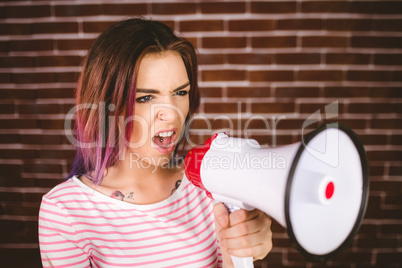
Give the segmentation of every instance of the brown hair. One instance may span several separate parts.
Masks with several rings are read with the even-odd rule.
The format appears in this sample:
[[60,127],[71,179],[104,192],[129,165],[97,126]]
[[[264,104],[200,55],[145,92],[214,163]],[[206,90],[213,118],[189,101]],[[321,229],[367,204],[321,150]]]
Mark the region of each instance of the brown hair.
[[199,106],[199,91],[197,83],[197,62],[195,50],[191,43],[186,39],[176,36],[169,27],[159,22],[140,18],[123,20],[113,25],[99,36],[92,45],[85,59],[82,72],[79,80],[76,92],[76,105],[87,104],[92,106],[88,109],[79,109],[76,114],[76,130],[77,140],[82,144],[90,144],[94,146],[78,146],[75,161],[69,177],[75,175],[92,174],[92,179],[97,183],[101,182],[105,169],[113,165],[121,152],[122,145],[118,144],[121,136],[124,135],[125,140],[129,140],[132,133],[132,121],[129,121],[123,133],[119,126],[119,116],[123,114],[126,119],[134,115],[136,88],[136,77],[141,59],[145,55],[151,53],[160,53],[166,51],[174,51],[180,54],[185,66],[190,83],[189,99],[190,107],[186,122]]

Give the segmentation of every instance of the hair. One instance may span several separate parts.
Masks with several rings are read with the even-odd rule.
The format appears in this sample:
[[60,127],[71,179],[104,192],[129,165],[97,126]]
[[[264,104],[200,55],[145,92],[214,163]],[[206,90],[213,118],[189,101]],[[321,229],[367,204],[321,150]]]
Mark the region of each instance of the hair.
[[179,53],[184,63],[190,83],[189,100],[190,106],[185,125],[199,106],[199,91],[197,83],[197,62],[195,49],[189,41],[181,37],[176,36],[169,27],[159,22],[140,18],[135,18],[122,21],[113,25],[104,32],[93,42],[83,63],[83,69],[80,75],[76,91],[76,105],[89,105],[89,109],[78,109],[76,113],[75,126],[75,135],[81,146],[77,146],[75,160],[71,171],[68,177],[86,175],[95,183],[100,184],[107,168],[113,166],[126,146],[121,140],[130,140],[133,129],[133,121],[129,121],[124,129],[119,128],[119,117],[123,115],[126,120],[134,115],[136,92],[136,82],[140,61],[146,54],[173,51]]

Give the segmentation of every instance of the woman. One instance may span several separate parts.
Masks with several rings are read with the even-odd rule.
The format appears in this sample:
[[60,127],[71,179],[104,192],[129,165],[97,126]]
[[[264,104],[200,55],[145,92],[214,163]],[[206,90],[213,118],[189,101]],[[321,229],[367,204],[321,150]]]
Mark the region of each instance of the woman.
[[190,184],[184,175],[181,161],[175,161],[176,152],[188,120],[198,107],[199,95],[197,84],[197,64],[194,48],[187,40],[176,37],[168,27],[158,22],[141,19],[129,19],[113,25],[96,39],[86,57],[76,93],[76,126],[77,154],[69,179],[54,188],[43,197],[39,217],[39,238],[43,267],[164,267],[168,266],[193,267],[230,267],[232,263],[229,254],[240,257],[251,256],[257,259],[264,258],[272,248],[269,217],[257,210],[251,211],[239,210],[229,215],[222,204],[214,204],[202,191]]

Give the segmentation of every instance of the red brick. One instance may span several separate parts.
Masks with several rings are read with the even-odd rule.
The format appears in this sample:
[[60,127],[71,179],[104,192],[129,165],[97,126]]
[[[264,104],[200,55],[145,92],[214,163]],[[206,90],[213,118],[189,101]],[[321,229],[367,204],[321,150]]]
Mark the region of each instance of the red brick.
[[355,64],[362,65],[366,65],[370,63],[370,56],[369,54],[355,53],[328,53],[325,58],[325,62],[328,64],[346,64],[350,65]]
[[254,13],[273,13],[271,14],[280,13],[295,13],[297,5],[296,2],[292,1],[280,2],[282,1],[278,1],[276,2],[251,2],[251,12]]
[[342,79],[342,71],[334,70],[311,70],[305,71],[301,70],[298,74],[298,80],[303,81],[341,81]]
[[209,64],[224,64],[225,62],[225,55],[223,54],[199,54],[198,57],[198,62],[200,65]]
[[55,55],[53,56],[38,56],[34,58],[33,59],[36,67],[40,67],[59,66],[77,66],[81,65],[83,58],[80,56],[68,56],[70,55],[63,56],[59,56]]
[[83,4],[85,5],[55,5],[55,15],[58,17],[66,17],[87,16],[94,16],[102,14],[101,10],[101,6],[99,5],[87,5]]
[[202,47],[205,48],[242,48],[246,47],[246,38],[244,37],[206,37],[202,38]]
[[318,53],[279,53],[275,54],[275,63],[278,64],[319,64],[321,60],[321,55]]
[[11,49],[9,49],[10,46],[9,41],[0,41],[0,52],[7,52]]
[[[21,165],[17,164],[0,164],[0,178],[11,178],[16,179],[20,178],[21,170]],[[4,200],[8,200],[6,199],[1,199]],[[0,195],[1,197],[1,192]]]
[[83,31],[86,32],[95,33],[99,33],[104,31],[112,25],[116,23],[116,21],[87,21],[83,22]]
[[196,4],[194,3],[153,3],[151,4],[152,10],[151,14],[195,14],[196,12]]
[[244,13],[246,10],[246,4],[243,2],[201,2],[200,5],[201,12],[206,14],[227,13]]
[[197,20],[193,20],[191,21],[181,21],[180,24],[180,30],[181,32],[204,31],[224,31],[223,20],[203,20],[205,21]]
[[[364,135],[360,135],[359,137],[361,141],[364,145],[386,145],[387,143],[387,136],[385,135],[366,134]],[[373,175],[371,171],[370,173],[372,175]],[[382,173],[381,175],[383,175]]]
[[6,144],[15,143],[19,143],[21,142],[20,135],[12,134],[0,134],[0,144]]
[[28,35],[31,33],[31,29],[30,24],[14,23],[4,23],[0,24],[0,35]]
[[243,104],[240,105],[240,109],[238,103],[232,103],[227,102],[223,103],[205,103],[204,106],[204,111],[207,113],[224,113],[222,114],[228,113],[232,113],[245,112],[245,105]]
[[402,20],[400,19],[376,19],[378,20],[373,20],[373,30],[378,31],[394,31],[399,32],[402,27]]
[[[315,111],[320,111],[321,113],[325,113],[325,107],[329,104],[325,103],[301,103],[300,106],[300,113],[306,113],[311,114],[317,112]],[[344,106],[343,104],[338,104],[338,112],[341,113],[342,113]]]
[[53,50],[53,40],[12,40],[10,41],[9,42],[9,49],[12,51],[40,51]]
[[401,91],[399,87],[380,87],[376,88],[371,88],[370,92],[370,96],[372,97],[389,98],[402,98],[402,89]]
[[402,160],[402,151],[392,151],[386,150],[388,151],[368,151],[367,154],[368,158],[373,161],[400,161],[401,158]]
[[15,110],[14,112],[14,104],[10,103],[1,103],[0,106],[0,114],[14,114]]
[[129,15],[127,16],[143,15],[147,14],[147,5],[145,4],[124,4],[118,3],[120,4],[104,4],[101,6],[102,14],[107,15]]
[[393,48],[398,49],[402,47],[402,37],[380,36],[352,36],[351,39],[351,47],[366,48]]
[[[369,172],[370,176],[384,176],[385,174],[385,168],[382,166],[374,166],[369,164]],[[364,137],[367,135],[360,135],[358,139],[366,144],[368,144],[365,140],[364,142]],[[374,134],[373,136],[375,136]]]
[[280,102],[282,103],[276,102],[272,102],[274,103],[253,103],[251,108],[253,113],[259,114],[264,113],[293,113],[295,110],[295,104],[292,102],[288,103]]
[[37,104],[34,103],[30,104],[22,104],[18,105],[18,112],[21,114],[57,114],[58,112],[58,105],[56,104]]
[[346,1],[303,1],[301,4],[301,8],[302,12],[311,13],[343,13],[347,12],[348,4]]
[[36,83],[51,83],[56,82],[54,73],[13,73],[12,78],[13,82],[17,84],[24,84],[29,83],[27,84]]
[[35,23],[31,25],[33,34],[55,33],[78,33],[78,23],[72,22],[53,22],[49,23]]
[[370,31],[372,28],[372,24],[373,24],[372,20],[368,19],[327,19],[325,25],[325,29],[333,31]]
[[261,54],[257,53],[240,53],[238,54],[230,54],[227,56],[228,60],[228,63],[237,64],[271,64],[272,62],[273,55],[272,54],[262,53]]
[[19,5],[17,6],[7,6],[3,7],[4,9],[6,19],[7,18],[35,18],[46,17],[50,17],[51,14],[49,5]]
[[392,176],[402,176],[402,167],[400,166],[390,166],[389,169],[389,175]]
[[398,1],[381,1],[377,2],[367,1],[358,1],[356,2],[352,2],[350,3],[350,7],[349,9],[351,13],[370,14],[402,14],[402,3]]
[[39,89],[38,92],[38,98],[70,98],[70,99],[74,98],[74,89],[72,88],[49,88],[47,89]]
[[10,100],[19,99],[34,99],[36,96],[36,92],[35,90],[25,89],[0,89],[0,95],[1,95],[3,100],[6,99],[12,99]]
[[278,20],[277,23],[277,29],[282,30],[319,30],[323,29],[324,25],[322,19],[309,19],[305,18],[303,19],[288,19]]
[[246,74],[246,72],[241,70],[219,70],[221,71],[215,70],[206,70],[201,72],[201,77],[202,81],[238,81],[245,80]]
[[348,70],[347,73],[346,80],[353,81],[382,81],[386,82],[395,81],[402,81],[402,77],[398,77],[396,72],[392,71],[385,71],[375,70],[377,71],[369,70]]
[[74,83],[78,81],[79,73],[77,72],[64,72],[60,73],[57,73],[56,78],[56,82]]
[[222,90],[223,89],[214,87],[215,88],[200,88],[200,93],[201,97],[222,97]]
[[76,152],[75,150],[62,150],[58,149],[60,150],[41,150],[37,153],[39,154],[38,158],[41,159],[66,159],[70,161],[71,161],[74,159]]
[[4,158],[9,159],[21,159],[23,160],[28,159],[32,160],[37,158],[37,153],[35,150],[15,149],[0,149],[0,154],[7,157]]
[[270,97],[270,88],[262,87],[228,87],[227,90],[227,95],[228,97],[239,98],[268,97]]
[[253,31],[270,31],[275,29],[275,21],[273,20],[230,20],[229,23],[229,31],[248,31],[246,32]]
[[396,53],[392,53],[388,54],[375,54],[374,57],[374,64],[377,65],[402,65],[402,54]]
[[41,119],[36,121],[38,121],[38,128],[43,129],[64,129],[64,119]]
[[2,68],[13,67],[11,68],[20,67],[33,67],[33,59],[32,57],[18,56],[8,56],[4,57],[0,57],[0,66],[4,67]]
[[319,94],[319,88],[313,87],[279,87],[275,89],[276,93],[276,97],[287,98],[294,98],[313,97],[317,97]]
[[400,129],[402,125],[402,119],[372,119],[371,122],[371,128],[376,129]]
[[346,47],[347,45],[348,38],[346,37],[332,36],[303,36],[302,39],[302,47]]
[[394,134],[391,137],[391,144],[394,145],[402,145],[402,135],[398,135]]
[[0,81],[3,83],[11,83],[12,79],[11,76],[12,78],[12,74],[10,73],[0,73]]
[[64,138],[64,136],[60,135],[54,135],[42,134],[38,135],[34,134],[23,134],[20,139],[22,144],[33,144],[42,145],[47,144],[45,145],[58,144],[62,144],[62,138]]
[[23,167],[23,172],[26,173],[62,173],[62,167],[61,165],[51,164],[25,164]]
[[295,129],[299,130],[302,129],[303,125],[303,123],[306,121],[303,119],[299,119],[288,118],[281,120],[277,121],[275,126],[277,130],[278,129],[283,130]]
[[273,48],[292,47],[296,47],[297,43],[297,41],[296,36],[282,36],[278,37],[252,37],[252,47],[257,48]]
[[367,125],[366,120],[356,119],[350,119],[336,118],[336,121],[347,126],[352,129],[365,129]]
[[56,40],[58,50],[88,50],[90,46],[93,41],[92,39],[63,39],[65,40],[58,39],[60,40]]
[[294,75],[293,71],[288,71],[282,70],[284,71],[276,70],[269,70],[267,71],[250,71],[249,73],[250,81],[294,81]]
[[324,97],[346,98],[363,97],[369,97],[370,95],[370,88],[364,87],[327,87],[325,88],[324,89]]
[[374,113],[395,113],[397,109],[397,104],[395,103],[351,103],[348,108],[348,112],[351,113],[363,113],[367,114]]

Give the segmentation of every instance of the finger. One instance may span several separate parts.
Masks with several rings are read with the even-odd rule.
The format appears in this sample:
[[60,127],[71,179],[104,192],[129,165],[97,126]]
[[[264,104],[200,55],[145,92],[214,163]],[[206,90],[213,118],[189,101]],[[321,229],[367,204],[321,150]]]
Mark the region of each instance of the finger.
[[229,214],[225,206],[221,203],[218,203],[214,206],[213,211],[215,219],[219,226],[219,229],[228,227],[229,225]]
[[257,232],[257,233],[250,234],[238,237],[232,238],[221,238],[221,242],[220,242],[223,247],[229,249],[240,249],[252,247],[265,243],[270,240],[270,237],[266,237],[268,236],[266,235],[262,238],[261,232]]
[[257,217],[260,211],[256,209],[249,211],[243,209],[239,209],[231,213],[229,217],[230,219],[230,225],[233,226],[237,224],[254,218]]
[[252,220],[247,221],[239,223],[235,225],[221,230],[221,238],[224,239],[234,238],[243,236],[259,232],[264,227],[260,221],[252,219]]
[[261,244],[251,247],[239,249],[227,249],[227,251],[230,255],[243,258],[246,257],[252,257],[256,260],[260,260],[265,258],[272,248],[272,243],[267,243],[265,244]]
[[[266,229],[270,230],[271,222],[270,218],[265,214],[263,212],[256,210],[257,215],[255,217],[239,223],[235,225],[232,225],[224,230],[222,230],[222,237],[227,238],[232,238],[242,236],[248,234],[250,234],[261,231],[264,228],[268,228]],[[254,211],[248,215],[250,217],[254,216]]]

